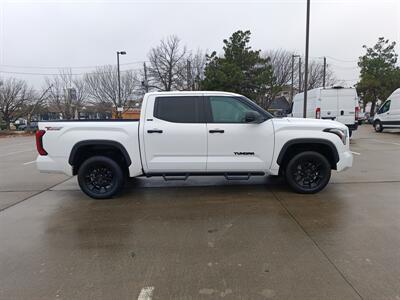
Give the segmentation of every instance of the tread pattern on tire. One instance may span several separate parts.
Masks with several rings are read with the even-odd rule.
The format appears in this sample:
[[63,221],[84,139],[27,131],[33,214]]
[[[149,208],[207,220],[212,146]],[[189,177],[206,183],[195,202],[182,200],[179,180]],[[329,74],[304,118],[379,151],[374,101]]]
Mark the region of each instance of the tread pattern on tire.
[[[286,166],[285,174],[286,180],[289,185],[292,189],[298,193],[305,194],[313,194],[318,192],[325,188],[328,183],[329,183],[331,175],[331,167],[329,162],[326,157],[319,153],[314,151],[306,151],[297,154],[293,157],[289,161]],[[301,158],[307,156],[314,157],[320,160],[320,162],[324,164],[327,171],[327,175],[324,179],[321,185],[314,189],[310,190],[305,190],[300,187],[292,178],[290,170],[293,164]]]
[[[78,171],[78,182],[81,189],[85,194],[94,199],[108,199],[113,197],[120,193],[123,187],[124,183],[124,175],[122,170],[120,166],[117,162],[110,158],[105,156],[93,156],[84,161],[80,167]],[[89,167],[99,163],[107,165],[111,168],[113,172],[116,179],[114,187],[110,192],[102,194],[93,193],[86,185],[85,180],[85,174]]]

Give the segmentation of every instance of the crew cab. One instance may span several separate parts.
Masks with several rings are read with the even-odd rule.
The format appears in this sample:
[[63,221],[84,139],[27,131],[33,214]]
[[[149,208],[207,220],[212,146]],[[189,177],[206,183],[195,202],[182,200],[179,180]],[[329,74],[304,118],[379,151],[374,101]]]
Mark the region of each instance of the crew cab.
[[36,137],[37,147],[39,154],[36,163],[40,172],[63,173],[71,176],[77,175],[80,187],[88,196],[98,199],[111,198],[119,193],[127,177],[152,176],[161,176],[166,180],[185,179],[193,175],[222,175],[228,180],[246,180],[253,176],[276,175],[284,176],[288,184],[298,193],[315,193],[323,189],[329,182],[332,170],[342,171],[352,166],[353,157],[349,147],[349,132],[346,126],[336,121],[288,118],[279,119],[275,118],[246,97],[233,93],[195,91],[197,92],[161,92],[147,93],[143,98],[140,120],[84,120],[40,122]]

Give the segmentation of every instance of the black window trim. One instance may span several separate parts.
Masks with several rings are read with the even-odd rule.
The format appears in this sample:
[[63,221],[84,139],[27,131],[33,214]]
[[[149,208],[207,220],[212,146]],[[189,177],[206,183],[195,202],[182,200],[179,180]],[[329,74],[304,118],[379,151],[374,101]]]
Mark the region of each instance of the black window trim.
[[[153,111],[153,117],[163,121],[166,122],[178,124],[202,124],[206,123],[205,114],[204,112],[205,104],[204,96],[200,95],[178,95],[164,96],[165,95],[161,96],[155,97]],[[157,113],[158,105],[161,100],[160,98],[183,98],[186,97],[190,97],[199,99],[194,101],[198,101],[197,106],[198,104],[198,109],[196,118],[196,122],[176,122],[168,120],[162,119],[161,118],[157,116]]]
[[252,101],[249,99],[243,96],[225,95],[208,95],[204,97],[204,102],[205,108],[204,106],[205,119],[206,123],[221,124],[249,124],[251,123],[235,122],[214,122],[213,120],[211,108],[210,97],[223,97],[232,98],[238,100],[244,104],[249,106],[255,111],[259,113],[265,119],[260,123],[262,123],[272,118],[273,118],[273,116],[264,110]]

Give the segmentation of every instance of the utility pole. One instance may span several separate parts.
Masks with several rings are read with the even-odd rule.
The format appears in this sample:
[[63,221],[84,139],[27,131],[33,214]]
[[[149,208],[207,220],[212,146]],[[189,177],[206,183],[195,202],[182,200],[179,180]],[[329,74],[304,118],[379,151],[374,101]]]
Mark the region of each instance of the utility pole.
[[327,62],[326,57],[323,57],[324,61],[323,70],[323,88],[327,87],[326,86],[326,72]]
[[303,117],[306,118],[307,116],[307,106],[308,78],[308,71],[309,51],[309,41],[310,21],[310,0],[307,0],[307,8],[306,27],[306,40],[305,59],[305,74],[304,87],[305,85],[304,92],[304,98]]
[[187,60],[187,80],[188,90],[192,90],[191,79],[191,64],[190,60]]
[[120,76],[120,70],[119,55],[126,55],[126,52],[124,51],[117,51],[117,68],[118,86],[118,97],[117,114],[116,114],[118,117],[119,118],[123,117],[121,113],[123,108],[121,106],[121,93]]
[[295,55],[292,55],[292,59],[291,74],[291,102],[293,102],[294,94],[294,63]]
[[148,84],[147,69],[146,63],[144,61],[143,65],[144,69],[144,80],[143,85],[145,89],[146,94],[149,90]]
[[302,91],[302,69],[301,71],[302,65],[302,60],[300,55],[299,58],[299,93],[303,92]]

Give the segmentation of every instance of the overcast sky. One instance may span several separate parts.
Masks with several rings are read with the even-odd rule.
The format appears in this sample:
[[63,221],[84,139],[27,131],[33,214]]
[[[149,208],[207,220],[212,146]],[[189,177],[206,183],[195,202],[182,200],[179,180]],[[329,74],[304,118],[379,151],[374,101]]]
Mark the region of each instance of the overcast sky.
[[[248,0],[236,0],[155,1],[15,1],[0,0],[0,35],[0,76],[5,77],[12,76],[26,79],[38,89],[43,85],[43,76],[15,73],[57,73],[57,67],[72,67],[74,74],[94,70],[90,68],[74,68],[78,67],[115,64],[115,50],[127,50],[127,55],[122,58],[121,63],[133,63],[122,68],[141,68],[140,61],[146,60],[149,49],[158,44],[160,39],[172,34],[177,35],[188,48],[221,52],[223,39],[228,37],[235,31],[249,29],[252,33],[251,46],[256,49],[266,50],[280,48],[294,51],[304,55],[306,0]],[[357,59],[363,53],[362,44],[373,45],[380,35],[400,43],[400,0],[311,0],[311,21],[310,56],[316,59],[326,55],[338,79],[344,80],[350,85],[354,84],[358,78]]]

